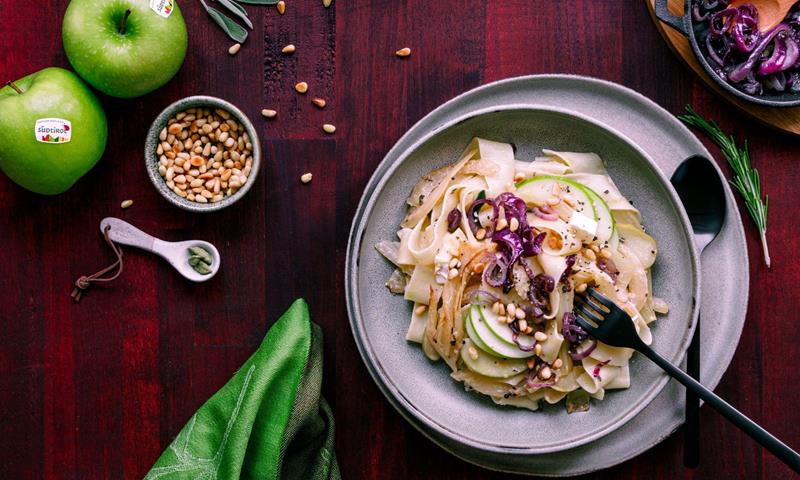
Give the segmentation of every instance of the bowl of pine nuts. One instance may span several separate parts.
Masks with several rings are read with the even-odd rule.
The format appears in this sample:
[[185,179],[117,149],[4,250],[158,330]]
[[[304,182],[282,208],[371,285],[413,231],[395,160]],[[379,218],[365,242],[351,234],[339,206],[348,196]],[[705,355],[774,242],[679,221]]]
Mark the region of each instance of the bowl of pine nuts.
[[245,114],[229,102],[215,97],[205,96],[190,96],[177,101],[165,108],[157,117],[151,126],[145,142],[145,160],[148,174],[154,186],[169,202],[185,210],[197,212],[216,211],[231,205],[245,195],[257,178],[261,157],[261,149],[256,130]]

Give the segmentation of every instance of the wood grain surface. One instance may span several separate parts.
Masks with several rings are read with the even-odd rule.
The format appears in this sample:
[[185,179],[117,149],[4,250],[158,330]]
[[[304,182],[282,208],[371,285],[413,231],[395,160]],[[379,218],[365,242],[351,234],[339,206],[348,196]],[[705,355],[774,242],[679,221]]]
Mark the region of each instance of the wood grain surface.
[[[711,76],[707,73],[698,60],[686,36],[660,21],[655,15],[655,6],[656,0],[645,0],[657,28],[674,53],[679,56],[686,66],[696,73],[717,95],[725,99],[747,114],[766,124],[790,134],[800,135],[800,107],[784,108],[773,108],[756,105],[740,100],[719,86]],[[682,15],[684,10],[684,0],[667,0],[670,11],[677,15]]]
[[[756,232],[746,219],[752,276],[748,320],[732,364],[716,391],[795,448],[800,448],[800,369],[795,368],[800,353],[796,299],[800,297],[798,216],[800,196],[799,140],[759,124],[718,97],[677,60],[654,27],[645,3],[620,0],[460,0],[456,1],[338,0],[326,11],[319,0],[289,0],[283,17],[272,7],[247,6],[256,28],[237,56],[228,56],[229,40],[209,19],[196,0],[179,0],[191,33],[189,52],[179,75],[159,91],[135,100],[102,99],[110,122],[107,152],[98,165],[68,192],[53,198],[33,195],[0,176],[0,479],[134,479],[142,476],[195,410],[224,383],[256,347],[270,325],[295,297],[305,297],[325,334],[325,393],[336,414],[338,456],[344,478],[461,479],[507,478],[449,456],[408,425],[383,398],[365,370],[349,329],[343,293],[344,252],[351,219],[366,181],[382,157],[407,128],[439,104],[468,89],[502,78],[533,73],[571,73],[595,76],[632,87],[677,114],[689,103],[741,139],[747,138],[770,200],[769,236],[774,264],[770,272],[762,265]],[[181,212],[161,198],[146,177],[142,151],[145,132],[154,116],[168,103],[193,93],[221,96],[242,108],[258,125],[266,156],[256,184],[245,199],[225,211],[204,215]],[[693,473],[683,469],[680,431],[640,457],[586,479],[786,479],[792,472],[705,406],[702,411],[702,465]],[[108,264],[112,257],[97,230],[100,219],[116,215],[164,239],[203,238],[216,244],[225,262],[216,279],[203,285],[189,284],[156,257],[127,248],[124,274],[110,286],[93,287],[77,305],[68,298],[74,279]],[[5,82],[48,66],[68,66],[61,44],[60,25],[68,0],[0,1],[0,71]],[[291,89],[297,81],[309,82],[309,94],[301,97]],[[266,121],[258,113],[265,107],[279,110],[277,119]],[[329,102],[323,111],[309,103],[317,94]],[[279,54],[287,42],[298,46],[293,57]],[[303,186],[298,177],[307,170],[315,174],[312,183]],[[401,60],[393,52],[408,45],[414,53]],[[336,124],[334,136],[321,132],[322,123]],[[128,211],[118,207],[125,198],[136,202]]]

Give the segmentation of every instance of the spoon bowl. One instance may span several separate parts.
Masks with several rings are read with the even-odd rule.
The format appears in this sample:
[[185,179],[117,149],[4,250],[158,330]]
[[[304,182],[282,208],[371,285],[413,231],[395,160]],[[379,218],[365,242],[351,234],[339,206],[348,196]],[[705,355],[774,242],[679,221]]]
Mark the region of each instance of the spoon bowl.
[[687,159],[680,165],[671,178],[671,182],[680,198],[692,226],[696,246],[699,254],[714,240],[723,227],[726,213],[726,205],[724,187],[718,172],[711,161],[701,156],[694,156]]
[[[102,220],[100,224],[101,233],[109,228],[108,235],[110,239],[116,243],[136,247],[157,254],[166,260],[183,276],[192,282],[206,282],[215,276],[221,266],[221,259],[218,251],[214,245],[202,240],[190,240],[178,242],[168,242],[152,236],[135,227],[129,223],[115,217],[107,217]],[[209,274],[202,274],[196,271],[188,262],[189,257],[188,250],[192,247],[200,247],[208,251],[212,259]]]

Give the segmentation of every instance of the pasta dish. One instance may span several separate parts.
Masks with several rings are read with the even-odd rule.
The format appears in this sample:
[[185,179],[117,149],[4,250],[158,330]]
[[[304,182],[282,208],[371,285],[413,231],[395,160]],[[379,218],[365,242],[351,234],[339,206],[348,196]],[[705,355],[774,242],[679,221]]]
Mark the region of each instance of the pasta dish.
[[566,398],[567,412],[588,410],[591,398],[602,401],[606,391],[630,387],[629,363],[633,350],[605,345],[588,335],[576,322],[572,312],[574,294],[591,286],[630,314],[640,337],[649,345],[652,340],[650,325],[659,313],[667,313],[667,304],[653,296],[650,269],[657,257],[657,242],[644,231],[639,211],[622,195],[606,171],[602,159],[594,153],[543,151],[543,156],[531,161],[516,160],[512,145],[474,138],[457,162],[424,175],[408,197],[408,211],[394,241],[383,241],[375,247],[396,267],[386,287],[413,303],[406,340],[420,344],[425,356],[434,361],[443,360],[452,371],[451,376],[469,389],[491,397],[495,403],[537,410],[542,399],[552,405]]

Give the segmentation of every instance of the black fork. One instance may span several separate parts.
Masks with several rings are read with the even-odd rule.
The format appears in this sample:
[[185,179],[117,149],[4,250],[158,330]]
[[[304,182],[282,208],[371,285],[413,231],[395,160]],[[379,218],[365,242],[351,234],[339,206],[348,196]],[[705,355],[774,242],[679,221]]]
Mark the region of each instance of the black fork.
[[763,446],[796,472],[800,474],[800,455],[704,386],[662,357],[640,339],[636,331],[632,318],[613,302],[595,290],[590,288],[584,293],[575,295],[574,313],[577,321],[590,335],[610,346],[631,348],[640,352],[697,395],[734,424]]

